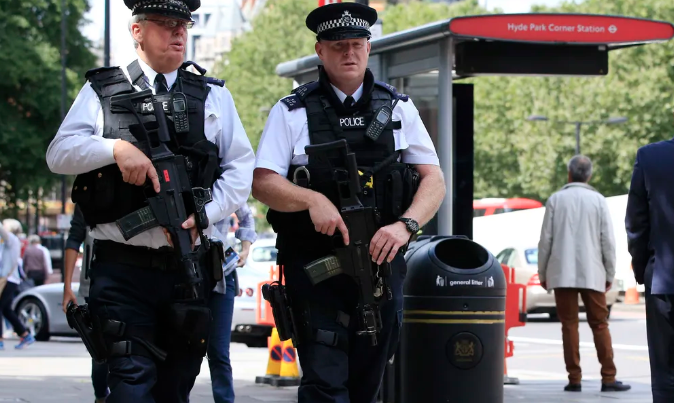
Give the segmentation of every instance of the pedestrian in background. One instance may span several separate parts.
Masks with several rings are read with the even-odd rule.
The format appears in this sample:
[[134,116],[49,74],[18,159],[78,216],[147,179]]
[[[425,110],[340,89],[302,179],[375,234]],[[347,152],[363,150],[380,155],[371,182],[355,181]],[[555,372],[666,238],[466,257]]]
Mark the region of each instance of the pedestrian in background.
[[629,192],[625,220],[628,239],[628,250],[632,257],[632,266],[636,282],[645,286],[647,333],[650,360],[653,403],[667,403],[674,402],[674,187],[671,180],[674,170],[674,139],[644,146],[638,150]]
[[[17,293],[18,286],[21,282],[21,278],[19,272],[19,265],[21,246],[18,236],[22,231],[21,225],[17,220],[11,219],[5,219],[0,227],[0,240],[3,242],[1,247],[2,251],[0,263],[0,313],[9,320],[16,334],[20,337],[20,342],[14,347],[21,350],[35,342],[34,336],[28,332],[13,310],[11,304]],[[0,350],[4,350],[4,341],[0,333]]]
[[[84,242],[85,244],[84,253],[82,259],[79,282],[78,293],[85,301],[88,305],[89,299],[91,256],[93,245],[93,240],[89,235],[89,229],[86,224],[84,217],[78,205],[76,205],[72,219],[68,238],[66,242],[64,263],[65,273],[64,290],[62,307],[65,314],[67,310],[69,303],[78,304],[77,299],[72,289],[72,279],[80,248]],[[108,387],[107,378],[109,372],[107,363],[99,364],[92,358],[92,367],[91,374],[92,384],[96,400],[96,403],[104,403],[110,392]]]
[[23,257],[23,267],[27,277],[33,280],[35,286],[43,285],[53,271],[49,251],[41,245],[41,238],[37,235],[29,235],[28,240],[29,246],[25,249]]
[[542,287],[547,290],[554,290],[557,313],[562,325],[563,348],[569,383],[563,390],[571,392],[580,392],[582,375],[580,364],[579,339],[579,312],[578,295],[582,298],[587,314],[587,320],[592,330],[598,358],[601,365],[602,392],[630,390],[630,386],[615,379],[617,370],[614,363],[611,337],[608,327],[608,311],[605,293],[611,288],[615,274],[615,243],[609,211],[604,197],[588,183],[592,175],[592,161],[586,156],[576,155],[568,163],[568,183],[548,199],[538,247],[538,273]]
[[[212,383],[212,390],[215,403],[234,403],[235,399],[233,380],[233,375],[230,357],[231,329],[233,317],[234,301],[238,293],[238,286],[237,267],[243,267],[245,263],[251,247],[257,237],[253,215],[248,205],[244,204],[235,213],[240,223],[235,233],[235,237],[241,241],[241,250],[238,261],[230,265],[223,264],[223,280],[219,281],[215,287],[212,294],[210,304],[213,320],[210,332],[210,340],[207,353]],[[228,249],[227,235],[232,223],[231,216],[214,224],[213,236],[221,239]]]

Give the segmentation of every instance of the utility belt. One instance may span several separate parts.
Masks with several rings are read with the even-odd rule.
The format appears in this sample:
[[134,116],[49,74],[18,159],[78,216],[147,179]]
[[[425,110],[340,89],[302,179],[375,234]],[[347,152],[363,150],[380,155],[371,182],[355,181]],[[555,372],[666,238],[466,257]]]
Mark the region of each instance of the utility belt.
[[174,272],[179,270],[180,266],[173,249],[169,247],[164,247],[157,249],[145,247],[129,245],[107,240],[94,240],[93,255],[95,260],[156,270],[170,272]]
[[149,341],[149,334],[141,327],[127,326],[126,323],[96,316],[91,313],[87,304],[79,306],[72,303],[68,305],[66,316],[69,326],[77,332],[94,361],[100,364],[105,363],[109,358],[134,355],[147,357],[157,361],[165,361],[168,352],[179,352],[204,357],[207,351],[211,321],[211,310],[206,306],[178,303],[171,304],[168,311],[164,317],[165,321],[164,326],[156,329],[156,333],[164,335],[160,338],[163,343],[161,347],[157,346],[153,341]]

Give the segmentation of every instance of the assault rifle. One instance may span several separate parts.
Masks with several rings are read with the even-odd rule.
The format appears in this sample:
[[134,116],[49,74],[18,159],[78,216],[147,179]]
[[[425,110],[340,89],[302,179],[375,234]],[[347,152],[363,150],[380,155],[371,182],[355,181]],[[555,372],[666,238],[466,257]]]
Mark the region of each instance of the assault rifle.
[[373,209],[362,204],[358,196],[362,191],[361,181],[354,153],[349,152],[346,140],[342,139],[328,143],[306,146],[305,151],[309,157],[319,155],[325,158],[337,155],[344,160],[344,168],[333,168],[333,175],[339,195],[339,211],[348,229],[350,242],[348,246],[336,245],[335,254],[313,261],[304,268],[314,285],[338,274],[344,273],[352,277],[356,282],[360,292],[358,307],[359,329],[357,335],[370,336],[372,345],[377,345],[377,335],[382,327],[379,305],[377,301],[383,294],[385,289],[390,297],[390,291],[383,278],[391,273],[387,262],[383,267],[373,264],[369,251],[369,244],[376,231]]
[[[129,129],[139,142],[146,142],[150,159],[157,172],[161,190],[153,196],[146,196],[149,206],[120,219],[116,223],[126,240],[141,232],[157,226],[165,227],[170,235],[175,253],[186,276],[186,282],[183,286],[185,293],[185,300],[201,300],[203,296],[199,286],[205,279],[200,264],[200,259],[211,247],[211,240],[202,233],[209,226],[204,206],[212,200],[211,190],[204,188],[192,188],[187,173],[185,158],[172,152],[168,146],[171,141],[166,118],[162,102],[156,100],[148,88],[144,91],[110,97],[112,108],[122,108],[132,113],[140,123]],[[147,99],[151,99],[156,122],[143,123],[136,109],[135,104]],[[182,224],[187,220],[190,212],[194,213],[201,246],[193,252],[190,230],[182,228]],[[222,274],[221,264],[214,268],[215,275],[218,271]]]

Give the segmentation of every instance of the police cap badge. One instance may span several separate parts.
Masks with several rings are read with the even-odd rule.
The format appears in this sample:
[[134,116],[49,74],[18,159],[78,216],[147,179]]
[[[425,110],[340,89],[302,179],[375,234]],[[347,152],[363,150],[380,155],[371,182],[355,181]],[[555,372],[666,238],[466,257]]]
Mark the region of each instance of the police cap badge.
[[334,3],[314,9],[306,18],[306,26],[317,35],[317,41],[322,39],[334,41],[338,40],[360,38],[371,38],[370,27],[376,23],[377,19],[377,11],[371,7],[356,3]]

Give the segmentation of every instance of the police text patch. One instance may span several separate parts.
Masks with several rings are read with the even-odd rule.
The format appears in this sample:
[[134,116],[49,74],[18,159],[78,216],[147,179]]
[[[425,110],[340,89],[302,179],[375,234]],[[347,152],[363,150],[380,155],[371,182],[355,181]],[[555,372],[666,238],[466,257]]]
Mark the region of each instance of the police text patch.
[[360,116],[354,116],[352,117],[347,117],[339,118],[339,123],[342,128],[365,128],[367,124],[364,117]]

